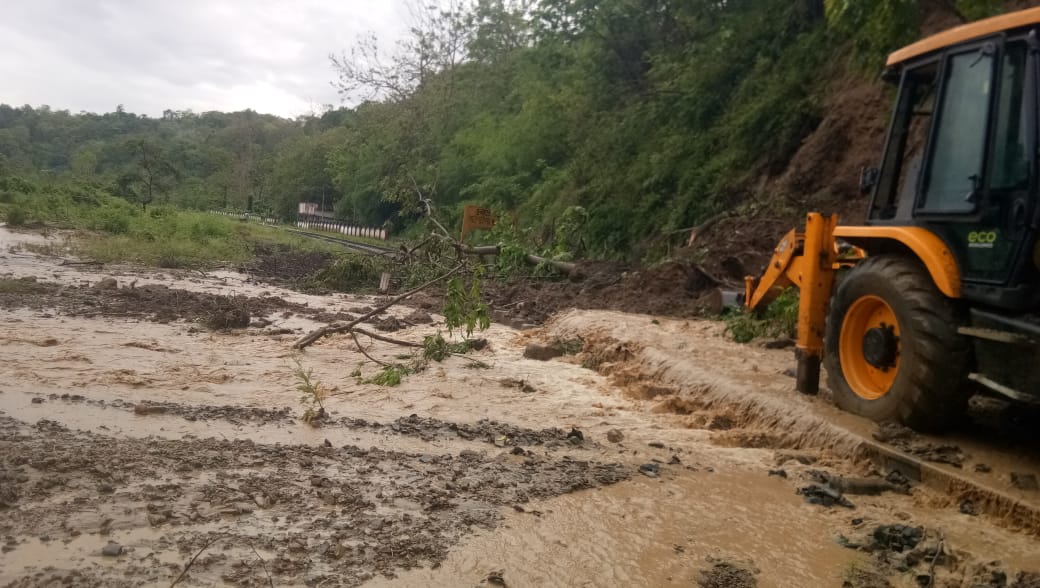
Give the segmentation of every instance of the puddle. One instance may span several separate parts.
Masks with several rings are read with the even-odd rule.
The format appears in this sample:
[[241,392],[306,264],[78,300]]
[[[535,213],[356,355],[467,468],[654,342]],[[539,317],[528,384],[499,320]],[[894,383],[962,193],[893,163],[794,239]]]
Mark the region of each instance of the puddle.
[[438,570],[418,570],[401,574],[395,579],[369,582],[371,587],[476,585],[493,570],[501,570],[508,586],[693,586],[700,571],[711,567],[709,558],[733,561],[753,561],[760,572],[758,586],[839,586],[843,569],[862,556],[834,544],[827,530],[833,522],[789,492],[786,484],[775,479],[718,473],[690,473],[665,482],[642,478],[610,487],[525,506],[526,510],[539,510],[543,514],[511,513],[503,530],[475,538],[451,553]]

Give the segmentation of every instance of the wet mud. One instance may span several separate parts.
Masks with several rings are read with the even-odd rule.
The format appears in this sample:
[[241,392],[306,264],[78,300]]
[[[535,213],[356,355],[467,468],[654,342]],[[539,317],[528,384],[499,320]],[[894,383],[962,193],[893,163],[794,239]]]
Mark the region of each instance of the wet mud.
[[[250,440],[190,439],[121,439],[73,431],[45,419],[30,426],[0,416],[0,479],[4,488],[5,515],[0,526],[0,536],[22,538],[5,542],[6,558],[18,559],[20,550],[87,534],[96,535],[96,556],[100,558],[109,538],[118,541],[120,529],[147,527],[155,531],[155,539],[126,543],[119,572],[149,582],[167,579],[179,566],[154,566],[155,561],[176,560],[217,538],[222,543],[208,560],[197,561],[190,572],[198,581],[210,577],[217,561],[220,580],[241,585],[263,585],[269,572],[279,585],[320,582],[356,586],[372,574],[441,563],[451,545],[471,528],[492,528],[500,521],[499,506],[520,506],[528,501],[615,483],[630,477],[624,466],[557,457],[518,456],[508,452],[431,455],[404,454],[372,448],[257,444]],[[80,570],[76,581],[110,586],[112,570],[87,558],[57,566],[30,566],[22,572],[28,586],[65,579],[74,568]],[[267,553],[268,571],[256,560],[227,569],[229,551],[252,549]],[[198,528],[218,525],[229,522],[227,529],[209,531]]]
[[[37,293],[0,292],[0,344],[5,351],[0,367],[0,586],[220,586],[791,586],[918,586],[926,574],[934,586],[1028,586],[1040,566],[1037,537],[1023,524],[997,518],[984,497],[953,486],[890,478],[891,472],[856,451],[879,428],[835,411],[826,401],[793,395],[789,352],[728,343],[716,323],[607,312],[574,311],[550,320],[545,329],[522,331],[495,324],[471,359],[449,358],[386,388],[368,381],[380,368],[359,354],[350,337],[330,337],[296,355],[290,349],[296,331],[314,328],[326,314],[355,314],[375,303],[369,296],[301,294],[234,272],[199,275],[120,268],[67,267],[40,256],[0,254],[3,272]],[[964,455],[960,465],[933,462],[933,466],[996,485],[1022,504],[1030,504],[1032,491],[1012,486],[1036,472],[1030,452],[995,451],[970,434],[955,439],[904,436],[908,448],[952,444]],[[199,329],[212,298],[240,297],[260,306],[249,313],[275,323],[243,329]],[[303,365],[327,391],[323,418],[308,422],[294,370]],[[439,316],[405,321],[413,308],[397,308],[397,338],[414,341],[443,329]],[[796,492],[811,485],[839,492],[853,508],[808,501]],[[396,361],[402,348],[365,339],[366,352],[379,360]],[[982,427],[1001,427],[1009,413],[989,404]],[[530,344],[564,349],[547,360],[524,357]],[[191,300],[167,322],[157,313],[178,296]],[[122,292],[161,285],[155,304]],[[1028,426],[1023,424],[1009,446],[1028,444]],[[93,288],[106,277],[115,277],[117,289]]]

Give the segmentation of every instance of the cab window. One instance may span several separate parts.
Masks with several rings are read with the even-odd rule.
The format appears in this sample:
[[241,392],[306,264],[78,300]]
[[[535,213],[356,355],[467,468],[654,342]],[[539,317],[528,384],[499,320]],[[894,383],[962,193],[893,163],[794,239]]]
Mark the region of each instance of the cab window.
[[982,181],[990,103],[993,91],[993,51],[987,48],[953,55],[947,61],[937,112],[937,126],[933,132],[930,158],[921,208],[924,212],[947,213],[961,213],[974,211],[983,186]]

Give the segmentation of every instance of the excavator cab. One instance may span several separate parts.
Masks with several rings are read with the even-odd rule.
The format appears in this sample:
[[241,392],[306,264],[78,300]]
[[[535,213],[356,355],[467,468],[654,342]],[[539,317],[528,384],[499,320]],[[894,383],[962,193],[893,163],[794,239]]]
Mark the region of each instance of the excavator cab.
[[900,85],[881,166],[877,173],[867,219],[867,226],[920,226],[939,236],[954,254],[959,270],[964,300],[1008,310],[1027,310],[1037,307],[1040,278],[1034,252],[1037,229],[1038,76],[1040,43],[1036,26],[974,39],[890,65],[887,75]]
[[1040,139],[1040,7],[975,22],[925,39],[890,55],[884,77],[899,87],[879,167],[865,171],[862,183],[871,200],[864,225],[840,226],[835,215],[808,214],[804,230],[793,229],[779,244],[763,276],[746,278],[744,301],[750,310],[762,308],[788,285],[800,288],[797,352],[799,391],[816,394],[822,362],[834,400],[843,409],[880,421],[898,421],[922,430],[938,430],[956,421],[973,393],[984,391],[1027,402],[1040,402]]

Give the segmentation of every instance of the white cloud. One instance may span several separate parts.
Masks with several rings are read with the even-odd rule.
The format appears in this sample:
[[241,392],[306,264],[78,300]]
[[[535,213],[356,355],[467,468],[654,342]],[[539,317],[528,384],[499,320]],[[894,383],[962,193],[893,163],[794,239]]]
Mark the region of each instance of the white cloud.
[[265,0],[7,0],[0,23],[0,103],[48,105],[56,109],[102,112],[123,104],[127,111],[157,116],[165,109],[240,110],[247,108],[283,116],[296,116],[324,103],[339,104],[339,97],[330,83],[336,78],[327,56],[350,48],[358,36],[370,30],[389,42],[405,34],[405,0],[305,0],[289,1]]

